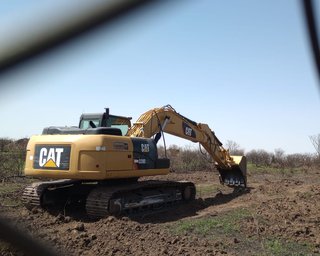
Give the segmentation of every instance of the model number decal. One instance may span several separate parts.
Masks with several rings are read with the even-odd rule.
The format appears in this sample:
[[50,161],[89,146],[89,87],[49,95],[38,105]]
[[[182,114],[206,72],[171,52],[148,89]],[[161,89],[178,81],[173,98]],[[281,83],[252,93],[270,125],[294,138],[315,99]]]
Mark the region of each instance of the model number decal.
[[196,134],[195,132],[187,123],[183,122],[182,125],[183,131],[186,136],[196,138]]
[[128,143],[120,142],[114,142],[113,145],[113,149],[118,150],[128,150]]

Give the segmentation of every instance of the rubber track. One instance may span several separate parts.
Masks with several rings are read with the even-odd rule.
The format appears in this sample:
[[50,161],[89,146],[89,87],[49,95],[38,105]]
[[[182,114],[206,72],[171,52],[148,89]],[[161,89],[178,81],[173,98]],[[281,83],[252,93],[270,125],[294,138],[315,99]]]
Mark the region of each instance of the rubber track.
[[[145,189],[154,189],[175,188],[180,190],[184,187],[190,186],[194,187],[193,183],[185,181],[176,182],[170,181],[155,181],[147,181],[139,182],[132,184],[123,185],[111,187],[103,186],[105,187],[98,187],[92,190],[87,198],[86,204],[86,208],[87,214],[91,217],[95,218],[104,217],[110,215],[108,208],[109,208],[109,203],[112,198],[120,198],[124,195],[128,193],[133,193],[138,190]],[[170,201],[171,205],[176,204],[183,200],[183,198],[178,202],[174,201]],[[150,209],[153,205],[149,205]],[[122,215],[125,212],[121,212]],[[137,212],[139,213],[140,208]]]
[[94,189],[93,189],[88,196],[86,202],[86,210],[87,214],[91,217],[103,217],[109,215],[108,209],[109,203],[110,200],[114,193],[117,189],[108,188],[106,191],[106,187],[99,187]]
[[40,186],[40,184],[34,183],[31,185],[26,187],[23,192],[22,198],[23,204],[24,204],[26,208],[31,209],[35,207],[41,207],[41,197],[43,192],[45,188],[44,186]]
[[24,204],[26,208],[31,209],[35,207],[42,207],[42,202],[41,202],[43,194],[47,189],[52,188],[57,188],[62,187],[68,185],[76,184],[78,182],[76,181],[67,179],[63,179],[63,180],[50,181],[40,182],[33,183],[25,188],[23,192],[22,198],[23,204]]

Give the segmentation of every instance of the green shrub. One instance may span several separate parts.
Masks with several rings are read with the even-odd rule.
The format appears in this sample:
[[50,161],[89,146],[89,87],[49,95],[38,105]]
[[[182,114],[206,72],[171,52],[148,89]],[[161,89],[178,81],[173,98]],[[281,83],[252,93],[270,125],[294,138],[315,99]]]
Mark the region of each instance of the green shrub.
[[284,241],[277,239],[269,239],[271,240],[267,240],[264,242],[266,251],[267,251],[268,255],[281,256],[298,256],[311,255],[312,247],[310,244],[304,244],[291,241]]
[[[171,170],[174,172],[186,172],[205,171],[209,171],[215,169],[214,165],[211,161],[210,157],[206,154],[201,153],[200,150],[196,150],[188,147],[181,148],[175,145],[173,145],[166,150],[167,156],[170,160],[171,166]],[[164,158],[165,154],[164,148],[160,146],[158,149],[159,156]]]
[[26,155],[26,147],[28,140],[29,139],[25,139],[15,140],[5,138],[1,138],[0,141],[0,178],[3,178],[11,176],[16,176],[21,175],[24,168],[25,159]]

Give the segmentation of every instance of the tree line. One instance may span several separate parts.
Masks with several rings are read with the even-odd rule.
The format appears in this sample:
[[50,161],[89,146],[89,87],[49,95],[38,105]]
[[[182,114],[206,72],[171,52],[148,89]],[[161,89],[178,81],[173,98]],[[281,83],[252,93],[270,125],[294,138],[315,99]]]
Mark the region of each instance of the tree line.
[[[312,154],[306,153],[287,154],[280,148],[274,150],[274,152],[269,152],[263,149],[256,149],[246,152],[235,141],[227,141],[224,146],[229,151],[231,155],[246,155],[248,162],[258,167],[287,168],[297,168],[304,167],[308,168],[313,167],[320,168],[320,136],[316,135],[311,141],[315,145],[316,153]],[[171,165],[171,171],[178,172],[213,171],[215,167],[209,155],[204,150],[199,150],[188,147],[180,147],[176,145],[171,145],[166,149],[162,146],[157,147],[160,158],[166,156],[170,159]],[[25,138],[16,140],[5,138],[0,138],[0,179],[13,176],[23,175],[24,166],[26,154],[26,147],[28,142],[28,138]]]

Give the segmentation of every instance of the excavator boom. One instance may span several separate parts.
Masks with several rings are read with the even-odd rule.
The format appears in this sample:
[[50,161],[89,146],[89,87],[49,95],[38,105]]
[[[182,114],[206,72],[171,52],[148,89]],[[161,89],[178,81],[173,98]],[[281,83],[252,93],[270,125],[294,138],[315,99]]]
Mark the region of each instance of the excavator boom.
[[231,186],[246,186],[246,158],[243,156],[231,156],[228,150],[223,148],[222,144],[207,124],[197,123],[176,112],[169,104],[163,107],[150,110],[141,115],[135,123],[129,129],[127,135],[133,137],[141,137],[150,138],[155,135],[156,142],[160,138],[161,133],[165,132],[193,142],[198,142],[208,153],[214,161],[217,168],[220,174],[220,181],[224,184]]

